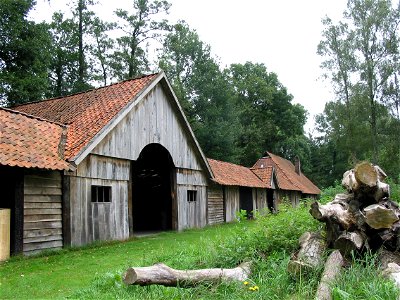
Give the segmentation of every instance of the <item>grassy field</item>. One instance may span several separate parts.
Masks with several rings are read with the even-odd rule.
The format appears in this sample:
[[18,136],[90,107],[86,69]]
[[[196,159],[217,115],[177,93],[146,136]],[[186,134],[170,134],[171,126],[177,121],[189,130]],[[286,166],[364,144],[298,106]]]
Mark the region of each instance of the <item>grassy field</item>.
[[[271,299],[313,299],[321,270],[317,270],[312,274],[306,274],[301,280],[296,281],[289,277],[286,271],[286,266],[291,252],[295,250],[298,244],[297,239],[304,231],[320,229],[321,224],[314,221],[308,213],[308,208],[304,206],[298,209],[284,209],[278,214],[261,217],[256,220],[210,227],[200,230],[190,230],[179,233],[172,232],[128,241],[94,245],[81,249],[63,250],[57,253],[45,253],[38,257],[15,257],[0,266],[0,299],[60,298],[83,299]],[[156,286],[142,287],[137,286],[125,287],[121,281],[121,274],[129,266],[142,266],[163,262],[177,269],[190,269],[216,267],[233,267],[244,261],[253,260],[253,268],[249,286],[239,283],[222,284],[211,286],[200,286],[189,289]],[[363,260],[355,262],[333,286],[335,299],[396,299],[398,292],[391,283],[376,275],[373,257],[368,257]],[[249,291],[249,287],[258,286],[258,291]]]

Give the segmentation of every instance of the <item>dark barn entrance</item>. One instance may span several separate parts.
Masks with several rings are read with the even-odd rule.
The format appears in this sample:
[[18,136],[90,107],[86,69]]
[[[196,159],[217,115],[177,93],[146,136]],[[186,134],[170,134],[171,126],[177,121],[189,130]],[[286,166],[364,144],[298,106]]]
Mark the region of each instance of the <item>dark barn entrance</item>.
[[10,209],[11,216],[10,225],[10,250],[11,256],[23,252],[23,240],[24,206],[23,194],[24,176],[23,169],[3,166],[0,166],[0,189],[2,193],[0,200],[0,208],[6,208]]
[[148,144],[141,152],[137,161],[133,163],[133,173],[132,179],[133,183],[132,192],[132,206],[133,232],[144,231],[160,231],[176,229],[175,221],[176,219],[176,203],[175,199],[176,181],[176,170],[172,158],[167,149],[159,144]]
[[268,208],[272,214],[273,213],[276,211],[274,197],[274,191],[272,189],[268,189],[267,192],[267,202]]
[[246,187],[239,187],[239,194],[240,206],[240,210],[246,210],[248,219],[252,218],[253,205],[252,188]]

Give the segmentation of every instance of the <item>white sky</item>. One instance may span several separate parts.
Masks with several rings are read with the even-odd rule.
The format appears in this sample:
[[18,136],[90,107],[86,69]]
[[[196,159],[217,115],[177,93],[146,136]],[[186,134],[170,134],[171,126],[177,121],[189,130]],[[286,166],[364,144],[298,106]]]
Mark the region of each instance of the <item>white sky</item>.
[[[306,131],[312,130],[315,114],[321,113],[326,102],[333,99],[329,82],[324,82],[321,78],[322,72],[319,67],[321,59],[316,53],[318,43],[321,39],[322,26],[321,20],[326,14],[333,19],[339,19],[346,6],[347,0],[248,0],[244,1],[234,0],[168,0],[172,5],[168,18],[173,22],[182,19],[186,21],[192,29],[196,29],[202,41],[210,44],[213,54],[219,58],[224,67],[232,63],[244,63],[248,61],[265,64],[269,71],[275,72],[282,83],[294,97],[294,102],[302,104],[310,113],[309,120],[306,126]],[[67,1],[55,0],[37,0],[37,9],[35,19],[44,19],[49,21],[54,10],[65,9]],[[132,2],[128,0],[99,0],[99,16],[107,20],[113,18],[112,12],[117,8],[123,8],[129,10]]]

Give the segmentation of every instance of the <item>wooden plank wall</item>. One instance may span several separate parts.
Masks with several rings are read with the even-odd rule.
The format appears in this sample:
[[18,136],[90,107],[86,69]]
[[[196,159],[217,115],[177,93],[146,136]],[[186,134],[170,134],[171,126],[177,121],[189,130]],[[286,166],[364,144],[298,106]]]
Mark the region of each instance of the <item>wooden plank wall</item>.
[[172,106],[161,85],[157,85],[99,144],[94,149],[92,153],[110,157],[117,157],[132,160],[137,160],[142,149],[147,145],[151,143],[158,143],[165,147],[169,152],[173,160],[175,167],[180,168],[202,171],[202,164],[194,143],[188,134],[186,128],[178,114],[178,110]]
[[24,177],[24,221],[23,244],[23,249],[24,253],[29,254],[45,249],[55,249],[63,247],[62,226],[62,182],[61,173],[56,171],[27,171]]
[[208,195],[208,225],[223,223],[225,219],[224,202],[224,196],[223,187],[219,185],[215,184],[211,184],[210,186],[209,184]]
[[226,222],[231,222],[236,220],[236,212],[239,211],[240,204],[239,191],[239,187],[235,186],[225,186],[225,197],[226,217]]
[[[207,223],[207,180],[203,172],[199,171],[177,168],[177,190],[178,212],[178,230],[182,230],[188,228],[197,228],[204,227]],[[187,202],[187,190],[197,190],[197,201],[193,202]]]
[[[97,240],[109,240],[124,239],[129,237],[128,204],[128,188],[130,173],[130,161],[93,155],[91,154],[80,164],[74,173],[69,174],[70,182],[70,212],[71,234],[71,244],[77,246],[87,244]],[[111,202],[107,203],[91,203],[91,185],[111,186],[112,198]]]
[[[157,85],[137,106],[133,108],[105,138],[93,149],[92,153],[108,157],[116,157],[133,161],[137,160],[144,147],[152,143],[157,143],[168,149],[177,170],[177,229],[181,229],[193,227],[201,227],[207,225],[207,172],[203,169],[204,165],[195,145],[177,108],[171,104],[171,100],[165,93],[161,85]],[[194,189],[198,191],[198,201],[194,203],[187,203],[187,189]]]
[[253,188],[253,206],[255,210],[256,208],[259,212],[263,212],[267,209],[267,190],[265,189],[257,188]]

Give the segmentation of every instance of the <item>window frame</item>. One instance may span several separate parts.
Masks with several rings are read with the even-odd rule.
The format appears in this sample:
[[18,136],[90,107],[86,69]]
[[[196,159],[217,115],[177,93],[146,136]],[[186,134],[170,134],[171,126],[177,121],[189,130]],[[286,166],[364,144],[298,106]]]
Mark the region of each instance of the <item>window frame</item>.
[[112,201],[112,187],[110,186],[95,185],[91,185],[91,203],[111,203]]

